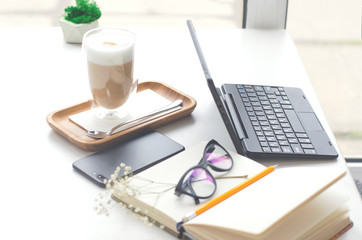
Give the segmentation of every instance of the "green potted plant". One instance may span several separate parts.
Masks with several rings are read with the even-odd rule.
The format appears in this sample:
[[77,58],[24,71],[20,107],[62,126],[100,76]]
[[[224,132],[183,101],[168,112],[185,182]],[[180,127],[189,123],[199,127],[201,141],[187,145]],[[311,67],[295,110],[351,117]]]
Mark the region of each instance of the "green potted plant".
[[81,43],[84,33],[93,28],[98,27],[98,20],[101,16],[101,12],[97,4],[94,0],[76,0],[76,6],[69,6],[64,9],[65,13],[63,18],[61,18],[60,23],[63,33],[65,41],[69,43]]

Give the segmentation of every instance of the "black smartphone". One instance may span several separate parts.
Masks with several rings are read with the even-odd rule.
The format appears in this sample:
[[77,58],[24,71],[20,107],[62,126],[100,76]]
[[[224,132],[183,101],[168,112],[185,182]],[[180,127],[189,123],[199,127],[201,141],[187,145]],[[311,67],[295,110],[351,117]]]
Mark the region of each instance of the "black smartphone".
[[146,134],[130,139],[112,147],[98,152],[78,160],[73,163],[73,168],[92,181],[101,187],[105,187],[104,180],[108,180],[118,166],[122,163],[132,168],[132,173],[136,174],[170,157],[184,150],[184,147],[180,144],[158,132],[153,131]]

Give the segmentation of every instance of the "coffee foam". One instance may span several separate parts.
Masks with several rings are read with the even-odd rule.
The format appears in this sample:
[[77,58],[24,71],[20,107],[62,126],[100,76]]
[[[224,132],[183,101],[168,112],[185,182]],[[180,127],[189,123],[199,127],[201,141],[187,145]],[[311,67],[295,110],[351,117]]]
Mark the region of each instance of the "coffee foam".
[[125,64],[133,60],[134,50],[135,37],[132,33],[128,32],[121,34],[117,33],[117,31],[112,32],[111,30],[104,32],[97,32],[90,35],[85,39],[84,49],[86,52],[87,60],[93,63],[105,66],[109,66],[120,65]]

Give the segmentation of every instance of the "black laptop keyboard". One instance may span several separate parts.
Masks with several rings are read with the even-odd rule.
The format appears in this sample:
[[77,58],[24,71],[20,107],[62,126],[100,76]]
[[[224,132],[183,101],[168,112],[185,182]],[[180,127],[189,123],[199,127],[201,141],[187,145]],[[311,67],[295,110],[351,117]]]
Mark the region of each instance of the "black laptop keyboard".
[[301,154],[317,154],[307,134],[302,127],[283,87],[262,86],[248,85],[240,85],[236,85],[258,139],[263,152],[268,152],[292,154],[292,153]]

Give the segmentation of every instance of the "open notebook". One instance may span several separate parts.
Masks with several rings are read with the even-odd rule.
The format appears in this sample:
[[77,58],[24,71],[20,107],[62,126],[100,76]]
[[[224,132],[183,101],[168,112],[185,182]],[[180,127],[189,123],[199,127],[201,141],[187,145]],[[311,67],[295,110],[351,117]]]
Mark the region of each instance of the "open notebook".
[[[338,168],[325,170],[321,168],[305,167],[294,167],[292,168],[278,168],[273,172],[188,222],[184,223],[183,227],[188,234],[198,239],[271,239],[285,240],[298,239],[332,239],[353,225],[349,217],[349,210],[346,204],[348,198],[335,190],[332,186],[345,175],[345,170]],[[141,194],[134,198],[126,197],[116,191],[112,194],[115,199],[139,208],[143,214],[147,215],[163,226],[174,235],[178,234],[176,224],[188,213],[194,210],[207,201],[205,200],[197,207],[192,198],[181,194],[181,198],[174,195],[174,186],[187,169],[197,164],[203,153],[206,142],[202,142],[171,158],[133,177],[131,184],[140,189]],[[229,151],[234,160],[234,168],[225,175],[232,176],[247,175],[251,177],[266,168],[266,167],[250,159]],[[216,197],[242,182],[245,178],[233,178],[231,179],[217,179],[217,192],[212,198]],[[153,180],[151,184],[146,180]],[[219,176],[216,172],[214,176]]]

